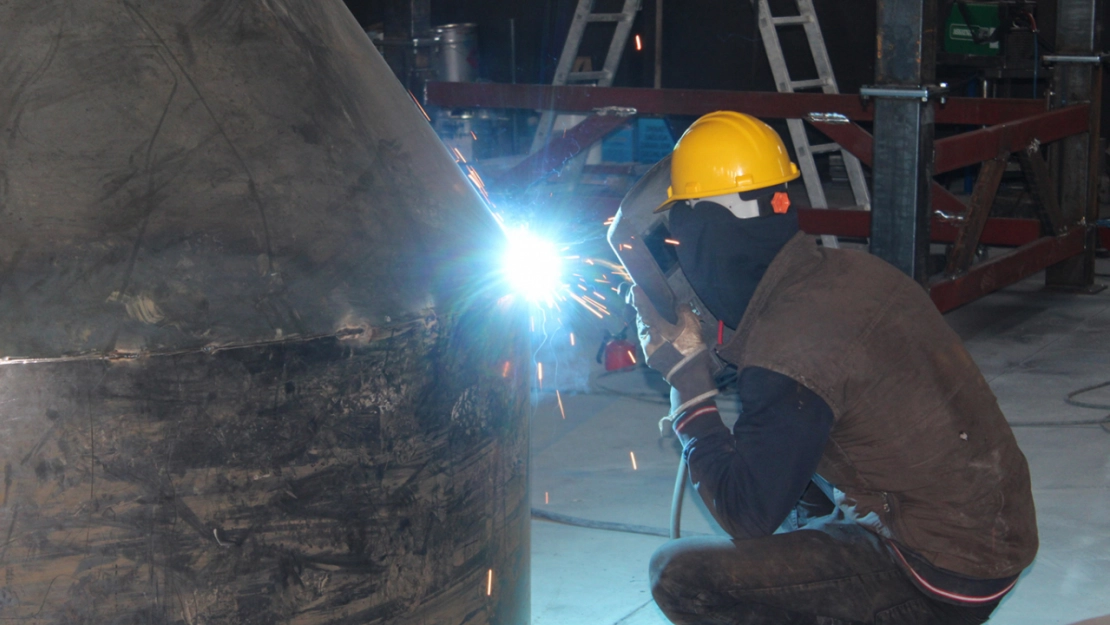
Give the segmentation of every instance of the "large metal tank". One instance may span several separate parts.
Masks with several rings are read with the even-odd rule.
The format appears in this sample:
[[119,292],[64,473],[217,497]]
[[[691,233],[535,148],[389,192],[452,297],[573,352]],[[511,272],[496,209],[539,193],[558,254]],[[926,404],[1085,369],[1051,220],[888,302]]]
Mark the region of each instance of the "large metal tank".
[[359,623],[516,624],[528,621],[527,340],[523,319],[499,290],[493,251],[503,242],[500,228],[340,0],[0,0],[0,540],[0,622],[87,624]]

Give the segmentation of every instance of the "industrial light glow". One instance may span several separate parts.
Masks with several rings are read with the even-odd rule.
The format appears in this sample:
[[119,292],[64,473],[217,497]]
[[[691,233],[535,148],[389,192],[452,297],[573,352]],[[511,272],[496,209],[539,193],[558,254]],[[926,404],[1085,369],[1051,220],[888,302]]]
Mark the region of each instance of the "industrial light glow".
[[525,228],[506,229],[507,245],[503,260],[503,268],[506,279],[512,289],[534,303],[551,305],[554,301],[556,293],[562,288],[562,259],[555,245]]

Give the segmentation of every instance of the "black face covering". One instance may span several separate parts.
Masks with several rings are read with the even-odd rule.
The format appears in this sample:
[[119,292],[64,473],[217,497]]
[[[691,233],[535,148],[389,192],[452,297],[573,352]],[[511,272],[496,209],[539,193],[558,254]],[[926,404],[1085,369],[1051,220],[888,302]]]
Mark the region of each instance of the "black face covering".
[[737,327],[758,284],[774,257],[799,230],[795,211],[743,219],[736,217],[724,206],[711,202],[700,202],[692,208],[682,201],[671,209],[669,231],[681,243],[676,248],[679,264],[686,278],[698,296],[712,314],[733,330]]

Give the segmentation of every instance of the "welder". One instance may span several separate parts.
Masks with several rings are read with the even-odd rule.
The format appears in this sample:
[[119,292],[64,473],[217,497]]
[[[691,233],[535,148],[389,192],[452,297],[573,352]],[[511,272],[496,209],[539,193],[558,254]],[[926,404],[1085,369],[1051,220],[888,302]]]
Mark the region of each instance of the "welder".
[[[980,623],[986,620],[1036,554],[1038,539],[1027,464],[989,386],[960,341],[919,285],[880,259],[863,252],[824,247],[800,231],[785,185],[799,175],[776,131],[745,113],[719,112],[702,117],[681,137],[672,155],[668,199],[656,212],[667,210],[680,268],[703,305],[724,327],[717,345],[707,347],[698,314],[687,304],[679,305],[674,325],[663,318],[638,286],[632,290],[641,343],[650,366],[663,374],[672,387],[671,427],[681,442],[693,485],[728,537],[690,537],[669,541],[654,554],[649,570],[655,602],[673,623]],[[717,411],[715,373],[720,361],[736,367],[740,414],[730,432]]]

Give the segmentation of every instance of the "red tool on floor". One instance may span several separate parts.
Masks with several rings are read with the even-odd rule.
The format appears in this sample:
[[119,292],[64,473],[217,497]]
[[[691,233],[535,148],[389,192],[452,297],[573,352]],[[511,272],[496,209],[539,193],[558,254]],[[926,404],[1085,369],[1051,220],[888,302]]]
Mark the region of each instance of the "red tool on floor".
[[615,335],[606,330],[596,357],[597,362],[604,365],[606,371],[615,371],[632,367],[637,364],[636,354],[638,346],[627,340],[627,325],[621,332]]

